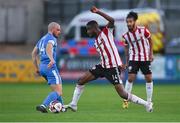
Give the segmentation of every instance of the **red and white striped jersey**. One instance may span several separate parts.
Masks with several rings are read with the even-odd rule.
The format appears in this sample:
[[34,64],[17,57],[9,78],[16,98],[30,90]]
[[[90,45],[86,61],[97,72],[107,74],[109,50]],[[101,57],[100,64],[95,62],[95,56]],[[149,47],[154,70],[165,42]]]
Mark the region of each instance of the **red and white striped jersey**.
[[128,44],[129,48],[129,61],[149,61],[150,47],[150,43],[149,45],[148,37],[149,39],[151,35],[148,29],[142,26],[137,26],[136,30],[132,32],[129,31],[127,32],[123,35],[123,39],[124,39],[126,44]]
[[116,46],[114,40],[113,32],[113,28],[111,28],[105,27],[99,34],[96,38],[95,43],[96,50],[97,50],[100,55],[101,59],[101,64],[103,68],[108,68],[117,67],[122,65],[122,62],[120,57]]

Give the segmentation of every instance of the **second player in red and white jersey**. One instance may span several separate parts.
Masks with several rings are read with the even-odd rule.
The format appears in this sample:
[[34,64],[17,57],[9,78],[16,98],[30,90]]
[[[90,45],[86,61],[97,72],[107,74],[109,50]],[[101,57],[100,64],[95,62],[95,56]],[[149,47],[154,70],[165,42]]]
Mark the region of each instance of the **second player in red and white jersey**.
[[115,28],[109,28],[106,26],[99,34],[96,38],[95,42],[95,46],[97,50],[100,55],[101,59],[101,63],[102,67],[106,68],[110,68],[117,67],[122,65],[122,62],[120,57],[116,46],[114,41],[113,30]]
[[[123,37],[125,41],[125,50],[126,64],[128,68],[128,78],[125,85],[125,90],[130,93],[132,91],[133,83],[135,80],[138,72],[139,72],[140,69],[142,73],[143,74],[146,81],[146,88],[147,100],[149,104],[152,104],[153,84],[152,76],[151,63],[153,60],[153,42],[151,39],[151,35],[149,31],[146,27],[142,26],[137,26],[138,14],[138,13],[132,11],[127,14],[126,20],[128,31],[123,36]],[[124,100],[123,104],[123,108],[128,108],[128,101],[126,100]]]
[[135,30],[131,32],[131,31],[126,32],[123,36],[123,37],[125,41],[125,43],[127,43],[129,47],[129,60],[132,61],[148,61],[150,60],[149,56],[150,52],[150,46],[148,38],[152,37],[151,36],[150,32],[149,31],[146,27],[142,26],[136,26],[136,29]]

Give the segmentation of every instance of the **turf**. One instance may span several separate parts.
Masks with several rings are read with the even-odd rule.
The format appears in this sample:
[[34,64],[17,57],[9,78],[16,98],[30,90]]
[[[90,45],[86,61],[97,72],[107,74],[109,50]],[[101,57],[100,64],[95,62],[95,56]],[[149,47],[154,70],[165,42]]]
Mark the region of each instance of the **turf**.
[[[50,122],[57,121],[55,122],[66,121],[100,121],[104,122],[123,121],[145,122],[152,121],[157,121],[168,122],[172,121],[176,122],[180,121],[180,116],[179,118],[180,110],[180,85],[154,85],[154,113],[146,113],[144,106],[136,105],[131,103],[129,109],[126,110],[121,108],[122,101],[116,93],[112,85],[108,84],[95,85],[93,84],[87,85],[83,94],[79,102],[78,112],[73,112],[69,111],[65,113],[55,114],[51,113],[45,114],[40,113],[35,110],[35,106],[41,103],[43,99],[50,91],[50,90],[46,84],[24,84],[18,83],[20,84],[0,84],[0,121],[32,121],[30,122],[37,121],[45,121]],[[71,99],[74,88],[74,85],[64,84],[63,87],[64,97],[65,103],[68,103]],[[134,85],[133,92],[137,95],[144,98],[146,97],[145,93],[145,89],[144,85]]]

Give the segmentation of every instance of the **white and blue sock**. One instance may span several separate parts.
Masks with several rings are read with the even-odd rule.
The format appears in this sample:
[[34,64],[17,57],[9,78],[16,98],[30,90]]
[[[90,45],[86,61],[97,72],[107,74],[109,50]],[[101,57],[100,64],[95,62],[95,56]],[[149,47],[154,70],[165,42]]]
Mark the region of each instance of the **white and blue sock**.
[[129,93],[131,93],[133,84],[133,82],[129,82],[127,79],[125,86],[125,90]]
[[49,106],[50,102],[58,99],[59,97],[58,93],[54,91],[54,92],[49,93],[49,94],[43,102],[43,105],[47,107]]
[[148,102],[137,96],[133,94],[129,93],[128,94],[128,101],[130,101],[134,103],[146,106],[148,105]]
[[148,102],[152,102],[153,88],[153,82],[149,82],[151,83],[146,83],[146,88],[147,100]]
[[[129,82],[127,79],[125,85],[125,90],[127,93],[131,93],[132,90],[133,82]],[[124,101],[127,101],[125,98]]]

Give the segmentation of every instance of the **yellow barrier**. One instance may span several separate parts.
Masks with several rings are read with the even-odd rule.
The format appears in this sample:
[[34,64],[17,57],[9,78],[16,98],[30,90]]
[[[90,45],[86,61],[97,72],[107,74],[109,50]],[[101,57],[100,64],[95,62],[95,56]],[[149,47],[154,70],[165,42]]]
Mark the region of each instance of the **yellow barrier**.
[[160,15],[156,14],[158,13],[153,12],[152,13],[148,13],[144,14],[144,13],[139,15],[139,17],[138,22],[137,20],[138,25],[143,25],[147,27],[150,31],[152,35],[153,47],[153,51],[157,52],[161,51],[164,47],[163,41],[164,37],[163,34],[163,30],[160,29]]
[[34,67],[31,60],[0,60],[0,82],[41,82],[46,81],[41,77],[39,77],[35,75],[34,71]]

